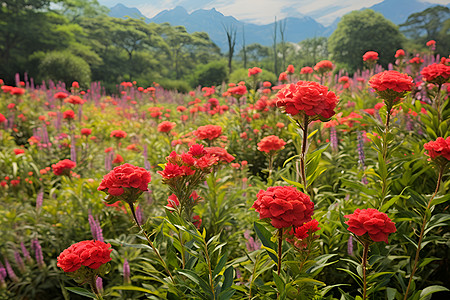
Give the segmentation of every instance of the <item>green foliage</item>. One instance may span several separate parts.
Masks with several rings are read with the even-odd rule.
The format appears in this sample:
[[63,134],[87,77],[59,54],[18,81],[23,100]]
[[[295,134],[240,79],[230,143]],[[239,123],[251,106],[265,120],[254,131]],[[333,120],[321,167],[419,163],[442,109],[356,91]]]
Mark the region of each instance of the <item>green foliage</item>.
[[228,74],[227,69],[226,62],[216,61],[218,62],[213,62],[203,65],[199,65],[194,72],[192,76],[191,82],[192,82],[191,86],[217,86],[221,84],[227,80],[227,76]]
[[350,69],[349,71],[354,72],[358,69],[362,69],[363,65],[362,55],[369,50],[378,52],[380,58],[379,63],[385,67],[389,62],[393,62],[395,51],[402,47],[402,43],[404,38],[397,27],[390,21],[384,18],[382,14],[367,9],[360,11],[354,11],[342,17],[337,28],[330,37],[328,41],[328,48],[332,58],[337,63],[346,63]]
[[78,81],[83,87],[88,87],[90,82],[91,72],[89,65],[83,59],[68,52],[54,51],[45,54],[39,65],[39,75],[44,80],[50,80],[50,79],[63,82],[69,87],[73,81]]
[[158,82],[164,89],[177,91],[181,93],[186,93],[190,91],[192,89],[188,82],[182,80],[162,79],[161,78]]
[[[230,74],[229,82],[237,83],[241,81],[250,82],[251,79],[248,76],[248,69],[238,69],[234,71]],[[273,73],[269,71],[265,70],[262,70],[262,72],[258,74],[258,80],[259,82],[268,81],[272,83],[276,83],[277,81],[277,76]]]

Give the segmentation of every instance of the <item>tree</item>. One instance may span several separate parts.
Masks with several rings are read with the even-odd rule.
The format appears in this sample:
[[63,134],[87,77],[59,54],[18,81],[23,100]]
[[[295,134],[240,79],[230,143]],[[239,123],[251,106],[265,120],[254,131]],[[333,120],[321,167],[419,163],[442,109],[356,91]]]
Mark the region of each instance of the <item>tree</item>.
[[361,11],[355,11],[343,16],[336,29],[330,37],[328,41],[328,48],[334,62],[343,64],[348,67],[348,71],[353,72],[363,67],[363,62],[362,57],[364,53],[371,50],[378,52],[380,58],[379,63],[387,68],[388,63],[393,61],[396,50],[402,47],[404,37],[400,32],[397,26],[390,21],[384,18],[382,14],[372,11],[374,10],[366,9]]
[[273,42],[273,46],[274,64],[274,73],[277,74],[278,74],[278,60],[277,43],[277,21],[275,16],[274,27]]
[[226,33],[228,45],[228,50],[229,48],[228,55],[228,66],[229,74],[231,74],[232,70],[232,60],[234,53],[236,42],[237,29],[232,26],[234,25],[226,26],[224,24],[224,29]]
[[279,27],[281,40],[280,44],[282,60],[282,70],[285,70],[286,68],[286,57],[288,48],[285,39],[286,21],[287,20],[281,20],[280,23],[280,29]]
[[423,45],[430,40],[436,40],[437,44],[436,52],[447,56],[450,48],[450,32],[449,28],[450,16],[450,9],[447,7],[438,5],[436,6],[430,7],[421,12],[411,14],[404,23],[399,25],[404,34],[418,44]]

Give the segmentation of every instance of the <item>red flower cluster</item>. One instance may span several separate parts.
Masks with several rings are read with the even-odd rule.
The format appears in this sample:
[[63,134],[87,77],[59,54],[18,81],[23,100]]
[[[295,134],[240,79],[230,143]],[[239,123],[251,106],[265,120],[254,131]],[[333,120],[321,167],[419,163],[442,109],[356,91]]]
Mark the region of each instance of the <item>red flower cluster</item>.
[[379,59],[378,54],[377,52],[373,51],[367,51],[363,56],[363,61],[374,62],[378,60]]
[[114,137],[119,139],[121,138],[125,138],[127,135],[127,133],[121,130],[113,130],[110,135],[110,137]]
[[123,189],[133,189],[140,193],[148,190],[148,185],[151,180],[151,176],[149,172],[143,168],[139,167],[127,163],[116,167],[113,170],[103,177],[103,179],[98,188],[99,191],[103,191],[113,196],[118,196],[122,195],[126,191]]
[[86,241],[82,241],[72,245],[66,249],[58,256],[57,261],[57,266],[63,269],[64,272],[74,272],[78,270],[81,266],[84,266],[93,269],[97,269],[104,264],[111,261],[110,253],[112,252],[111,245],[97,240],[88,240]]
[[75,118],[75,114],[73,110],[67,110],[63,112],[63,118],[66,119],[73,119]]
[[17,155],[25,153],[25,150],[24,149],[17,148],[13,150],[16,156]]
[[285,72],[281,72],[279,76],[278,81],[283,82],[287,81],[288,77],[287,79],[287,73]]
[[80,105],[84,104],[85,101],[78,96],[72,95],[69,96],[69,97],[64,100],[64,102],[76,105]]
[[305,239],[306,238],[311,234],[321,229],[322,228],[318,227],[319,224],[317,220],[314,219],[310,221],[305,223],[301,226],[291,230],[290,234],[294,235],[296,237],[301,240]]
[[171,131],[176,125],[174,122],[166,121],[164,121],[159,124],[157,129],[159,133],[160,132],[164,132],[167,133]]
[[236,97],[240,97],[246,94],[247,93],[247,89],[245,85],[240,85],[238,86],[229,88],[227,91],[230,95]]
[[194,130],[194,134],[198,139],[203,140],[207,139],[209,140],[213,140],[219,137],[222,133],[222,127],[217,125],[207,125],[203,126],[200,126],[195,132]]
[[6,122],[7,119],[6,118],[3,114],[0,113],[0,123]]
[[415,64],[419,65],[423,63],[424,61],[423,59],[417,56],[415,57],[414,57],[411,59],[409,61],[410,64]]
[[273,153],[276,151],[282,150],[286,144],[286,142],[278,137],[274,135],[270,135],[270,136],[265,137],[257,144],[258,146],[258,150],[264,152],[269,153]]
[[89,136],[92,132],[92,130],[88,128],[82,128],[81,130],[81,134],[85,136]]
[[218,163],[229,163],[235,159],[235,157],[229,154],[226,149],[219,147],[208,147],[204,149],[206,150],[206,152],[213,157],[219,158],[218,159]]
[[441,138],[443,137],[438,137],[436,141],[431,141],[425,144],[424,145],[424,149],[428,151],[428,156],[432,159],[439,159],[439,157],[441,157],[445,159],[450,161],[450,137],[447,137],[447,139]]
[[325,73],[330,71],[333,69],[333,65],[331,61],[327,60],[323,60],[319,62],[314,66],[314,70],[320,73]]
[[402,49],[398,49],[395,54],[395,58],[403,58],[405,55],[405,51]]
[[349,215],[345,215],[344,217],[350,219],[345,223],[349,225],[348,230],[352,232],[358,236],[362,236],[367,233],[369,237],[372,241],[377,242],[383,241],[388,243],[388,234],[396,232],[395,223],[384,213],[372,208],[366,209],[356,209],[354,213]]
[[58,176],[61,175],[68,175],[70,170],[76,167],[76,163],[68,159],[64,159],[52,165],[53,173]]
[[249,68],[248,71],[248,77],[250,77],[258,74],[262,72],[262,70],[261,69],[257,67],[252,67],[254,68]]
[[313,68],[312,68],[308,66],[306,67],[301,68],[300,73],[301,74],[309,74],[313,73]]
[[68,94],[64,92],[57,92],[59,93],[55,93],[54,96],[55,99],[64,99],[69,96],[68,95]]
[[426,46],[430,47],[431,46],[435,46],[436,45],[436,41],[434,40],[429,40],[426,44]]
[[403,74],[396,71],[390,70],[392,71],[385,71],[377,74],[372,77],[369,81],[370,86],[375,90],[380,97],[389,102],[397,100],[405,96],[406,92],[411,91],[414,83],[412,78],[406,74]]
[[444,64],[439,63],[435,63],[428,66],[427,66],[422,69],[421,74],[422,75],[424,80],[431,83],[442,84],[446,82],[447,82],[450,77],[450,66],[448,66]]
[[320,116],[324,118],[329,118],[336,114],[334,110],[338,102],[338,99],[334,92],[328,90],[328,88],[316,82],[308,81],[300,81],[294,84],[289,84],[277,93],[277,107],[283,107],[285,112],[293,116],[297,115],[301,112],[309,116]]
[[287,70],[286,68],[286,73],[291,74],[293,74],[295,71],[295,69],[293,65],[288,65]]
[[313,203],[307,195],[299,191],[295,187],[289,186],[277,186],[273,187],[270,187],[265,191],[261,189],[257,195],[257,199],[252,206],[260,215],[260,219],[270,218],[273,226],[278,229],[293,226],[299,227],[310,220],[313,213],[314,205]]

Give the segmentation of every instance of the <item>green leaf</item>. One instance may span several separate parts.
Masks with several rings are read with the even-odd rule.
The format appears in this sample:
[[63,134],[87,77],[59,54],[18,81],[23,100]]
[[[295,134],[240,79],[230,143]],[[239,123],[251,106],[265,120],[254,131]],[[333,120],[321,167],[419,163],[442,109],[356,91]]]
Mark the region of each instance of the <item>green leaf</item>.
[[434,286],[430,286],[422,290],[422,291],[420,294],[420,300],[425,299],[427,299],[427,296],[434,293],[439,292],[445,291],[449,291],[450,290],[445,287],[437,285],[432,285]]
[[134,291],[138,291],[155,295],[159,296],[161,294],[159,293],[145,288],[134,286],[127,285],[125,286],[114,286],[110,288],[113,290],[125,290]]
[[309,139],[313,136],[318,132],[318,129],[315,130],[308,135],[307,138],[308,139]]
[[281,177],[282,179],[286,181],[286,182],[299,188],[303,190],[304,190],[304,187],[302,183],[301,185],[301,183],[290,180],[282,176]]
[[93,299],[97,299],[96,295],[93,293],[83,288],[77,287],[65,287],[65,289],[73,293],[83,296],[88,297]]
[[386,287],[386,296],[387,300],[394,300],[397,293],[397,290],[393,288],[388,287],[387,289]]
[[327,285],[323,282],[310,278],[301,278],[294,281],[293,284],[306,283],[311,283],[315,285],[324,286],[326,286]]
[[281,277],[274,271],[272,271],[275,284],[276,285],[279,292],[282,293],[284,292],[285,288],[285,283]]
[[234,268],[231,266],[227,268],[224,273],[224,281],[222,286],[222,290],[224,291],[232,286],[234,279],[233,272],[234,274]]
[[[266,229],[264,225],[258,222],[254,222],[254,228],[256,233],[258,237],[261,241],[264,246],[271,249],[276,252],[276,244],[270,240],[272,236],[272,234]],[[266,250],[269,255],[276,264],[278,260],[277,256],[270,252]]]
[[214,269],[212,277],[215,278],[217,274],[219,274],[225,265],[227,261],[228,257],[228,253],[226,252],[220,259],[218,263]]

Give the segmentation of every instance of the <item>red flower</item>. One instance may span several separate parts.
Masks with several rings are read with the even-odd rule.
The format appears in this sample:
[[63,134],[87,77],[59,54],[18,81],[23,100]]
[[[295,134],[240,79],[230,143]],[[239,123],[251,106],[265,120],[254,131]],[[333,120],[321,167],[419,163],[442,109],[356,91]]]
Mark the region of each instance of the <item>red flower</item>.
[[378,54],[377,52],[373,51],[370,51],[366,52],[363,56],[363,61],[375,62],[376,61],[379,59]]
[[78,82],[76,81],[75,81],[72,83],[72,87],[75,88],[79,88],[80,87]]
[[234,157],[227,152],[226,149],[219,147],[209,147],[205,148],[206,152],[212,157],[216,157],[218,158],[218,162],[229,163],[235,159],[235,157]]
[[270,187],[265,191],[261,189],[257,195],[257,199],[252,206],[260,215],[260,219],[271,218],[271,224],[278,229],[293,226],[299,227],[310,220],[313,213],[314,205],[313,203],[307,195],[299,191],[295,187],[289,186],[277,186],[273,187]]
[[194,130],[194,134],[198,139],[205,140],[205,139],[212,140],[218,138],[222,133],[222,127],[217,125],[206,125],[204,126],[200,126],[195,132]]
[[55,164],[52,165],[53,173],[58,176],[61,175],[68,175],[69,171],[74,168],[76,167],[76,163],[68,159],[64,159]]
[[309,74],[313,73],[313,68],[312,68],[308,66],[306,67],[301,68],[300,73],[301,74]]
[[82,128],[81,130],[81,134],[85,136],[89,136],[92,132],[92,130],[88,128]]
[[84,100],[77,96],[71,95],[69,97],[64,100],[64,102],[76,105],[80,105],[84,103]]
[[417,56],[409,60],[410,65],[411,64],[415,64],[419,65],[423,63],[424,61],[423,59]]
[[230,88],[227,90],[229,94],[235,97],[240,97],[246,94],[247,93],[247,89],[245,85],[241,85],[234,87]]
[[258,146],[258,150],[264,152],[269,153],[274,152],[280,150],[282,150],[286,144],[286,142],[278,137],[274,135],[270,135],[270,136],[265,137],[257,144]]
[[149,172],[143,168],[139,167],[127,163],[122,165],[115,167],[111,172],[104,176],[102,181],[98,189],[99,191],[103,191],[113,196],[120,196],[125,192],[124,188],[130,189],[134,189],[139,190],[138,192],[148,191],[148,185],[151,180],[151,176]]
[[186,176],[191,175],[195,173],[195,170],[193,170],[188,166],[179,166],[178,164],[170,163],[171,162],[167,163],[163,171],[158,171],[157,173],[161,175],[164,179],[169,179],[177,177]]
[[327,60],[323,60],[319,62],[314,66],[314,70],[319,72],[320,73],[325,73],[330,71],[333,69],[333,65],[331,61]]
[[411,91],[413,84],[413,79],[409,76],[407,74],[403,74],[396,71],[384,71],[373,76],[369,81],[369,83],[379,96],[385,100],[389,101],[395,101],[405,96],[406,92]]
[[25,150],[24,149],[17,148],[13,150],[16,156],[17,155],[25,153]]
[[110,261],[111,261],[110,253],[112,252],[111,245],[97,240],[90,240],[86,241],[82,241],[72,245],[66,249],[58,256],[57,261],[57,266],[62,268],[64,272],[74,272],[78,270],[81,266],[84,266],[93,269],[98,269],[102,265]]
[[430,47],[431,46],[435,46],[436,42],[435,40],[429,40],[426,44],[426,46]]
[[257,67],[252,67],[254,68],[249,68],[248,71],[248,77],[250,77],[254,75],[256,75],[262,72],[262,70],[261,69]]
[[205,150],[203,145],[197,144],[195,144],[191,146],[188,152],[188,154],[189,154],[196,158],[199,158],[207,154],[206,150]]
[[295,69],[293,65],[288,65],[287,70],[286,68],[286,73],[291,74],[293,74],[295,71]]
[[436,141],[431,141],[425,144],[424,145],[424,149],[428,151],[428,156],[432,159],[440,159],[440,156],[441,157],[447,160],[450,160],[450,137],[447,137],[447,139],[441,138],[443,137],[438,137]]
[[158,129],[157,127],[158,132],[170,132],[176,125],[175,123],[168,121],[163,121],[158,125]]
[[64,92],[59,92],[55,94],[54,97],[56,99],[64,99],[69,96],[68,95],[68,94]]
[[25,89],[16,87],[13,87],[10,92],[11,95],[23,95],[25,93]]
[[334,110],[338,102],[338,99],[334,92],[328,91],[328,88],[316,82],[306,81],[300,81],[294,84],[289,84],[277,93],[277,101],[276,103],[278,107],[283,107],[285,112],[293,116],[294,116],[302,112],[309,116],[320,116],[324,118],[330,118],[335,114]]
[[110,135],[110,137],[114,137],[119,139],[121,138],[125,138],[127,135],[127,133],[121,130],[113,130]]
[[0,123],[6,122],[7,119],[6,118],[3,114],[0,113]]
[[111,162],[114,164],[119,164],[123,162],[124,161],[123,157],[119,154],[116,154],[116,155],[113,161]]
[[442,84],[446,82],[447,82],[450,77],[450,66],[448,66],[444,64],[439,63],[435,63],[430,65],[423,68],[421,72],[422,75],[424,80],[431,83]]
[[405,51],[402,49],[400,49],[396,51],[395,58],[403,58],[405,55]]
[[279,76],[278,81],[282,82],[287,81],[287,73],[285,72],[281,72]]
[[73,110],[67,110],[63,112],[63,118],[66,119],[73,119],[75,118],[75,114]]
[[386,214],[372,208],[366,209],[356,209],[354,213],[350,215],[345,215],[344,217],[350,219],[345,223],[349,225],[348,230],[357,235],[358,236],[362,236],[367,233],[371,240],[375,242],[383,241],[388,243],[388,234],[396,232],[395,224],[391,220]]
[[301,226],[291,230],[290,234],[295,236],[296,237],[301,240],[307,238],[310,234],[315,232],[321,229],[322,228],[318,227],[319,224],[317,220],[314,219],[310,221],[305,223]]

